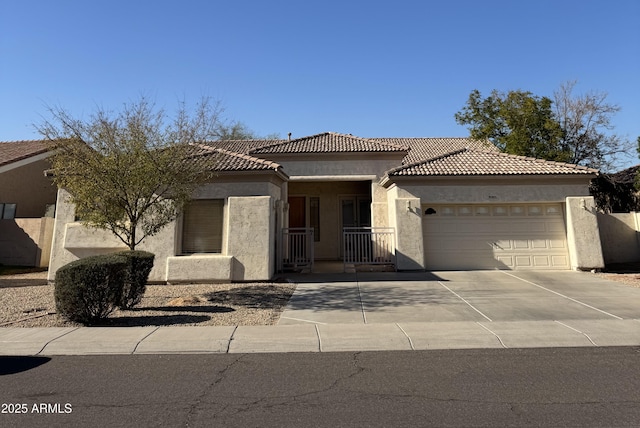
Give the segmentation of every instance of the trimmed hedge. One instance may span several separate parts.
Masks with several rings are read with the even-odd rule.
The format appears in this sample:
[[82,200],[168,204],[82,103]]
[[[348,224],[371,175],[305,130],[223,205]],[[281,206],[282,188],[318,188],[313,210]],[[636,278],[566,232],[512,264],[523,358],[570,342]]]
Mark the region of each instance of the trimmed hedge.
[[122,309],[131,309],[140,302],[146,290],[146,285],[149,275],[154,263],[155,254],[143,251],[125,251],[114,254],[117,256],[123,257],[126,261],[127,268],[120,300],[117,306]]
[[105,318],[117,307],[124,309],[130,309],[141,301],[146,289],[146,284],[150,271],[153,266],[154,257],[152,253],[140,251],[126,251],[117,253],[87,257],[70,263],[62,267],[56,272],[54,296],[58,313],[73,321],[85,324],[94,324]]
[[106,255],[98,255],[85,258],[72,262],[62,267],[56,272],[54,294],[57,312],[70,320],[86,324],[93,324],[105,318],[115,309],[116,303],[120,301],[123,285],[123,280],[127,268],[126,261],[122,256]]

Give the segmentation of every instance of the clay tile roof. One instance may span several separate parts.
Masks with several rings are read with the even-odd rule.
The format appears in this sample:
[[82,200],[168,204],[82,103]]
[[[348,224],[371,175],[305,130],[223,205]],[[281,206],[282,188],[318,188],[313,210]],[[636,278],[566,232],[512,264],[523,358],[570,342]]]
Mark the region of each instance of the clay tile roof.
[[511,155],[492,151],[465,148],[431,159],[417,162],[393,169],[388,172],[387,176],[485,176],[508,175],[547,175],[598,174],[598,170],[576,165],[542,160],[528,157]]
[[274,162],[261,159],[242,153],[235,153],[224,149],[212,147],[202,144],[193,145],[195,152],[191,155],[195,157],[206,156],[216,156],[216,170],[221,171],[263,171],[265,170],[280,171],[280,165]]
[[229,151],[229,152],[247,154],[252,150],[261,147],[285,142],[288,140],[274,139],[248,139],[246,140],[229,140],[207,141],[205,144],[209,146]]
[[373,139],[362,138],[351,135],[340,134],[331,132],[324,133],[292,140],[288,141],[280,141],[250,150],[250,154],[258,155],[263,154],[317,153],[382,152],[406,152],[408,147],[399,145],[389,142],[377,141]]
[[404,165],[438,157],[451,152],[464,148],[479,149],[489,151],[499,152],[499,149],[488,141],[475,140],[464,137],[456,137],[452,138],[373,138],[374,141],[404,146],[411,148],[409,152],[403,161]]
[[27,141],[0,142],[0,166],[8,164],[47,152],[49,150],[46,142],[42,140],[29,140]]

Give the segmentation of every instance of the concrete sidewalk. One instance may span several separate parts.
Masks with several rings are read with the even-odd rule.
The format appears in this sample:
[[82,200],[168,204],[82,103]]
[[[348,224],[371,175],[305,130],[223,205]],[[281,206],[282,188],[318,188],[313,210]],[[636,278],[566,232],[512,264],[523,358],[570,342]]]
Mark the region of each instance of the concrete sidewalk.
[[617,346],[640,346],[640,319],[624,320],[573,320],[551,321],[390,323],[366,324],[307,324],[272,326],[204,327],[132,327],[26,328],[0,328],[0,355],[86,355],[109,354],[245,353],[370,351],[489,348],[576,347]]

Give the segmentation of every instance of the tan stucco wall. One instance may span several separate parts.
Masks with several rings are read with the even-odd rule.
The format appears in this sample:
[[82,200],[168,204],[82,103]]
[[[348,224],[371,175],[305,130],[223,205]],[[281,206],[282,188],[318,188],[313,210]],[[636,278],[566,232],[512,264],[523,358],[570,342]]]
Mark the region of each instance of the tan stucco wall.
[[45,267],[48,266],[51,246],[52,233],[55,219],[46,217],[41,218],[25,218],[0,220],[0,264],[8,265],[23,266]]
[[276,235],[274,210],[275,206],[271,197],[267,196],[259,197],[228,197],[228,204],[229,215],[226,224],[227,234],[227,254],[232,255],[234,259],[232,277],[233,281],[251,281],[269,279],[274,275],[276,262],[275,255],[275,239]]
[[390,205],[394,211],[396,238],[396,266],[398,270],[424,270],[424,250],[420,199],[416,198],[397,198]]
[[[180,256],[181,217],[169,224],[156,235],[145,239],[137,248],[154,253],[156,257],[149,279],[154,282],[207,280],[212,281],[250,281],[267,280],[272,277],[275,269],[275,237],[279,230],[275,220],[281,194],[277,181],[271,182],[241,180],[237,183],[225,182],[208,184],[196,192],[196,198],[225,198],[225,215],[223,223],[223,245],[222,254],[213,254]],[[68,193],[64,190],[59,190],[49,274],[49,280],[53,281],[58,268],[74,260],[87,256],[125,250],[125,246],[110,232],[86,227],[74,220],[74,206],[68,202]],[[206,267],[199,271],[195,270],[207,263]],[[269,195],[258,195],[265,192]]]
[[636,262],[640,261],[640,219],[640,213],[635,212],[627,213],[602,213],[598,212],[597,217],[604,260],[605,264]]
[[556,178],[538,179],[522,179],[518,178],[504,179],[479,179],[471,177],[466,179],[452,180],[435,180],[399,183],[397,187],[398,197],[419,197],[423,203],[496,203],[509,202],[516,203],[539,202],[563,202],[567,196],[589,196],[588,186],[589,178],[573,179],[560,179]]
[[600,234],[597,219],[597,214],[593,197],[568,197],[566,200],[566,210],[567,242],[569,250],[572,268],[576,270],[582,270],[599,269],[604,267],[604,260],[600,240]]
[[33,161],[22,166],[4,171],[0,173],[0,203],[16,203],[16,218],[39,218],[45,216],[45,209],[48,204],[55,204],[56,200],[57,189],[50,179],[44,176],[44,171],[50,168],[50,163],[46,160]]
[[[372,175],[378,177],[382,177],[385,172],[401,164],[402,156],[385,157],[380,154],[369,155],[363,154],[323,154],[319,157],[309,156],[305,158],[300,156],[291,157],[285,156],[276,156],[266,157],[279,163],[287,174],[295,180],[295,177],[326,176]],[[378,159],[370,159],[375,156]]]

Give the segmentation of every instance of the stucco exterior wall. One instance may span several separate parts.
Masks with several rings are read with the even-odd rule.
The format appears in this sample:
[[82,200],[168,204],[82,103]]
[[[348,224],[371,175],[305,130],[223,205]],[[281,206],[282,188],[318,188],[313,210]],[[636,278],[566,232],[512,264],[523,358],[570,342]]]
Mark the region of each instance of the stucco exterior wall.
[[231,279],[235,281],[252,281],[270,279],[275,271],[275,239],[276,233],[274,212],[276,208],[272,198],[267,196],[260,197],[230,197],[228,201],[227,240],[227,255],[232,255],[234,259],[232,275]]
[[44,176],[44,171],[50,168],[50,163],[45,159],[24,164],[18,167],[4,170],[0,172],[0,203],[16,203],[16,218],[39,218],[45,216],[45,210],[47,205],[55,204],[56,201],[57,189],[50,178]]
[[600,234],[597,219],[597,214],[593,197],[568,197],[566,200],[566,210],[567,242],[569,250],[572,268],[576,270],[584,270],[599,269],[604,267],[604,260],[600,240]]
[[598,212],[597,217],[604,260],[605,264],[636,262],[640,261],[640,235],[638,232],[640,224],[640,213],[635,212],[627,213],[602,213]]
[[539,202],[564,202],[567,196],[589,196],[588,186],[589,178],[571,179],[529,179],[525,180],[516,178],[508,179],[478,179],[472,177],[458,180],[433,180],[413,183],[407,182],[398,184],[398,197],[416,197],[421,199],[422,203],[494,203],[509,202],[516,203]]
[[[222,254],[212,254],[180,255],[182,222],[181,217],[164,227],[157,235],[147,238],[136,248],[156,254],[155,262],[149,277],[150,282],[219,281],[248,281],[267,280],[272,277],[275,269],[275,237],[278,232],[277,218],[276,214],[281,191],[277,181],[256,181],[240,180],[235,183],[231,182],[211,183],[198,190],[195,197],[202,199],[216,198],[225,199]],[[60,189],[58,197],[58,207],[56,213],[49,273],[49,280],[54,281],[56,270],[65,264],[83,257],[126,250],[126,246],[109,231],[89,228],[74,220],[75,212],[73,204],[69,203],[67,191]]]
[[[371,155],[346,154],[342,153],[338,154],[323,154],[321,158],[316,158],[312,156],[306,157],[300,157],[264,156],[279,163],[290,177],[333,176],[364,175],[374,175],[378,177],[382,177],[386,171],[398,166],[402,160],[402,156],[395,155],[389,158],[375,159],[371,159]],[[373,155],[380,158],[380,155]]]
[[420,199],[416,198],[399,198],[394,200],[392,206],[394,210],[396,237],[396,266],[398,270],[424,270],[424,248],[422,228]]

